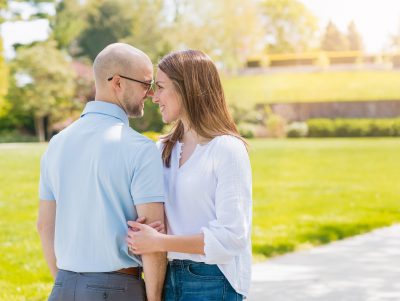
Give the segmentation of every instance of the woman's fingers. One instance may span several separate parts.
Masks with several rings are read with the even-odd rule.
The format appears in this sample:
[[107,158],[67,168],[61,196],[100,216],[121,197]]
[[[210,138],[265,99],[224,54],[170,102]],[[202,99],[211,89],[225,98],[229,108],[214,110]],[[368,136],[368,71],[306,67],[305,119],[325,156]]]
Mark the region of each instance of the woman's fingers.
[[128,221],[127,224],[134,230],[142,230],[143,228],[143,227],[147,226],[147,225],[139,223],[140,222],[132,221]]
[[153,222],[149,224],[148,225],[153,228],[156,228],[161,226],[163,224],[159,221],[154,221],[156,222]]
[[164,233],[165,235],[165,225],[160,221],[155,221],[157,222],[150,223],[149,226],[150,226],[156,230],[156,231],[160,233]]
[[163,234],[165,234],[165,227],[162,225],[154,229],[158,230],[156,231]]
[[146,217],[142,216],[144,217],[138,217],[136,221],[136,222],[141,223],[145,223],[146,219]]

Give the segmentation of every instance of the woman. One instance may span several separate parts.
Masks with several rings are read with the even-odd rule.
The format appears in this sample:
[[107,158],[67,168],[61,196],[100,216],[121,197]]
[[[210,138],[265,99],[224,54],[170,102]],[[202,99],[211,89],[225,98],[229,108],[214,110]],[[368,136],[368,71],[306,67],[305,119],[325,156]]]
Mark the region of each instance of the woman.
[[251,258],[251,169],[245,143],[239,134],[227,108],[221,83],[216,67],[209,57],[200,51],[186,50],[169,54],[159,62],[156,80],[156,91],[153,97],[153,102],[159,104],[164,123],[174,123],[174,127],[168,135],[164,136],[159,144],[164,164],[164,173],[166,197],[165,205],[168,234],[159,233],[151,227],[135,222],[127,222],[135,231],[128,232],[128,245],[133,253],[140,254],[151,252],[168,252],[169,262],[164,291],[165,300],[242,300],[248,293],[250,282]]

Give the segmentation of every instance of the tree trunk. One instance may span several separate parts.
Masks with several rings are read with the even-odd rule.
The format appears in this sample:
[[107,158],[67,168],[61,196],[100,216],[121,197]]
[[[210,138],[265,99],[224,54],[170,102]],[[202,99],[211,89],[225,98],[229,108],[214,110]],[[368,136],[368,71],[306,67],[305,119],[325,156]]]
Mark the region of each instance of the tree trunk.
[[44,122],[45,118],[42,116],[38,117],[37,115],[35,118],[35,123],[36,135],[38,136],[39,142],[45,142],[45,126]]

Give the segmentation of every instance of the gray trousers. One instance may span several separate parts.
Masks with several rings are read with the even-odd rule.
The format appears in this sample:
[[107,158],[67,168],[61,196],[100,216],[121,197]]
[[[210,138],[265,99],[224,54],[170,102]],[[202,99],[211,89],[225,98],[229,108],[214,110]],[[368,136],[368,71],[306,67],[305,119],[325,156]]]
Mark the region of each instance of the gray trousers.
[[49,297],[48,301],[98,301],[103,300],[114,301],[146,301],[144,280],[134,276],[115,272],[105,273],[79,273],[63,270],[59,270],[51,293]]

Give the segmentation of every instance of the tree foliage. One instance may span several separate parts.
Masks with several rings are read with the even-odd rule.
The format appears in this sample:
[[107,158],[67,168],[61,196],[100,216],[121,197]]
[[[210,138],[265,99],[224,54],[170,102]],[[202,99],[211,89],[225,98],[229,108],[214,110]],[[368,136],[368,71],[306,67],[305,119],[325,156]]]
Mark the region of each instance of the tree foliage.
[[84,28],[86,23],[85,15],[85,11],[79,0],[63,0],[58,3],[56,7],[56,16],[52,19],[51,24],[52,32],[52,36],[57,42],[58,48],[62,49],[66,49],[70,48],[71,44],[75,41]]
[[175,1],[176,5],[174,21],[169,32],[169,39],[172,41],[175,48],[191,48],[203,50],[226,69],[230,70],[234,70],[242,66],[248,57],[259,51],[263,33],[260,18],[256,1],[225,0],[204,2],[204,1],[195,0],[191,1]]
[[267,35],[267,51],[271,53],[300,52],[306,51],[312,48],[313,44],[316,39],[316,32],[318,28],[317,23],[317,18],[300,2],[296,0],[265,0],[262,5],[262,12],[265,19],[265,23],[264,27]]
[[329,22],[326,28],[323,38],[322,37],[321,49],[327,51],[345,51],[349,49],[349,43],[347,39],[346,35],[343,34],[332,21],[329,21]]
[[111,43],[118,42],[131,35],[134,21],[133,15],[130,8],[132,1],[128,0],[93,0],[88,3],[87,8],[86,26],[78,37],[78,44],[81,49],[81,54],[86,55],[93,61],[97,54],[106,46]]
[[0,37],[0,117],[7,113],[7,106],[4,97],[6,96],[8,89],[8,69],[5,62],[3,54],[3,52],[2,41]]
[[137,0],[132,2],[130,9],[133,21],[130,26],[130,35],[121,41],[131,44],[145,52],[152,60],[155,63],[162,57],[171,51],[173,48],[171,41],[168,37],[169,25],[163,13],[164,7],[164,0]]
[[351,21],[348,26],[347,35],[348,42],[349,46],[349,50],[356,51],[361,51],[363,48],[363,43],[362,38],[360,33],[359,33],[354,21]]
[[36,121],[36,129],[41,141],[45,138],[45,126],[44,121],[61,110],[71,105],[71,100],[75,91],[74,79],[75,75],[63,54],[57,50],[55,43],[48,42],[34,45],[33,47],[19,49],[15,58],[12,64],[12,72],[14,79],[10,88],[10,100],[13,106],[17,107],[24,111],[30,112],[34,117]]

